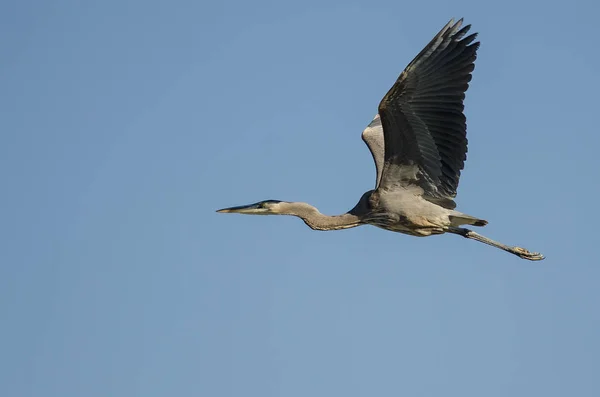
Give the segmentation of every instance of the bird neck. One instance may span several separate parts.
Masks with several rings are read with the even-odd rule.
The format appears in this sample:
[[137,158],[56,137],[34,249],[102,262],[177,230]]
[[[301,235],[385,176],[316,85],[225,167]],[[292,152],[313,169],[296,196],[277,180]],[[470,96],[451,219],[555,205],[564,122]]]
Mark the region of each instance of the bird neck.
[[318,209],[313,206],[306,203],[297,203],[282,203],[283,214],[296,216],[302,219],[308,226],[314,230],[319,230],[323,231],[332,230],[337,230],[356,227],[360,225],[361,221],[359,217],[349,213],[333,216],[331,216],[320,213]]

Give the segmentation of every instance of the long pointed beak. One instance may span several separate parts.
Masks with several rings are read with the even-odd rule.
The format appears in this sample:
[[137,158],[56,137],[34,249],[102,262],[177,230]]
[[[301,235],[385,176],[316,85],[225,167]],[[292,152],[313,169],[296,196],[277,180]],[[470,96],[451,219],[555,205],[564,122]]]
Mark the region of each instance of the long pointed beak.
[[222,213],[230,213],[251,214],[261,214],[265,212],[265,210],[264,209],[259,207],[258,204],[250,204],[252,205],[247,205],[241,206],[231,207],[218,210],[215,212]]

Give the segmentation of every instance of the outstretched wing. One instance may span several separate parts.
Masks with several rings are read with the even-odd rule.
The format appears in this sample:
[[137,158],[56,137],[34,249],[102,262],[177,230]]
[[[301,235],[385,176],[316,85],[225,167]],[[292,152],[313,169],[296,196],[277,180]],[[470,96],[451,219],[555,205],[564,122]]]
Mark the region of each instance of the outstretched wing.
[[479,42],[474,42],[476,33],[465,37],[471,25],[461,28],[462,19],[455,23],[452,19],[415,58],[405,69],[380,103],[379,109],[385,142],[383,165],[381,174],[378,178],[380,187],[387,188],[408,184],[417,184],[424,189],[424,197],[449,207],[454,205],[453,200],[467,153],[466,121],[463,102],[474,67]]
[[376,168],[376,182],[375,189],[379,186],[384,163],[384,134],[379,114],[377,114],[369,125],[365,129],[361,134],[362,139],[368,147],[372,155]]

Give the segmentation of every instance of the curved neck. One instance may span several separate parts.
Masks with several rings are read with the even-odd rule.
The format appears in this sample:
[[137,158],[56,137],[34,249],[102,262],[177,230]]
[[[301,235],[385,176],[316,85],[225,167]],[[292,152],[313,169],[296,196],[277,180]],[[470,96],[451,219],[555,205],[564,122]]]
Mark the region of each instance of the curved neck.
[[295,203],[280,203],[281,214],[286,215],[292,215],[301,218],[308,226],[314,230],[322,230],[322,231],[352,228],[360,225],[361,221],[358,216],[347,213],[341,215],[333,216],[324,215],[318,211],[318,209],[306,203],[295,202]]

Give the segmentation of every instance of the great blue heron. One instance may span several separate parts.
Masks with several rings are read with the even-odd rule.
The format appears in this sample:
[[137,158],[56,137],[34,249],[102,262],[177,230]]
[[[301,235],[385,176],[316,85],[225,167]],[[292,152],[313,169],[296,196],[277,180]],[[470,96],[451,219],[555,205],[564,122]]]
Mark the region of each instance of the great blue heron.
[[306,203],[269,200],[249,205],[222,209],[217,212],[259,215],[291,215],[299,217],[313,230],[339,230],[369,224],[388,230],[416,236],[427,236],[446,233],[452,233],[496,247],[528,260],[542,260],[544,255],[518,247],[504,245],[460,226],[464,225],[485,226],[487,221],[456,211],[454,199],[467,152],[466,124],[463,101],[471,78],[479,42],[475,42],[476,33],[466,36],[471,25],[462,27],[462,19],[457,22],[450,20],[424,49],[411,61],[379,104],[378,113],[362,134],[362,138],[371,152],[377,170],[376,188],[365,193],[353,209],[343,215],[329,216],[322,214],[314,207]]

